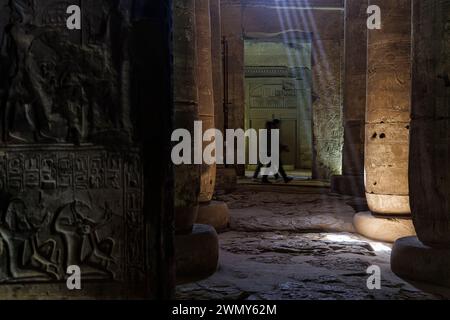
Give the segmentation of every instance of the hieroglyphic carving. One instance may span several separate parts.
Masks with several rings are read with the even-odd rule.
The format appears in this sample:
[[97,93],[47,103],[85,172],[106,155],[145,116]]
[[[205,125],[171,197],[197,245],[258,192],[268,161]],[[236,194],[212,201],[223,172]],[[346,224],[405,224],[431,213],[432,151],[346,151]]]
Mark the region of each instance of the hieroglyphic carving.
[[[145,265],[145,232],[142,205],[142,176],[140,158],[135,149],[139,138],[133,132],[133,112],[130,101],[132,63],[129,56],[130,23],[125,5],[131,5],[130,1],[102,0],[95,1],[43,0],[0,0],[0,142],[0,289],[10,290],[10,284],[34,284],[26,288],[35,291],[35,283],[46,284],[65,281],[67,265],[74,264],[81,266],[83,281],[88,280],[112,283],[142,283]],[[82,31],[66,29],[67,6],[82,3]]]
[[314,45],[323,49],[320,55],[317,50],[313,56],[315,63],[313,67],[313,85],[314,91],[313,114],[313,147],[315,158],[313,173],[314,177],[320,179],[327,179],[334,175],[341,174],[342,162],[342,149],[344,137],[341,83],[343,44],[341,40],[322,40]]
[[270,108],[281,109],[296,109],[300,98],[298,90],[296,90],[294,82],[289,80],[282,80],[278,79],[271,83],[260,82],[256,79],[248,79],[249,87],[249,109],[265,109]]
[[138,280],[142,278],[144,265],[144,225],[142,209],[142,172],[139,154],[132,152],[124,155],[107,151],[103,148],[90,146],[74,147],[65,146],[41,147],[14,146],[0,152],[0,265],[3,269],[0,273],[0,283],[13,283],[61,281],[66,277],[65,272],[68,265],[77,265],[81,267],[84,279],[101,280],[122,280],[131,279]]

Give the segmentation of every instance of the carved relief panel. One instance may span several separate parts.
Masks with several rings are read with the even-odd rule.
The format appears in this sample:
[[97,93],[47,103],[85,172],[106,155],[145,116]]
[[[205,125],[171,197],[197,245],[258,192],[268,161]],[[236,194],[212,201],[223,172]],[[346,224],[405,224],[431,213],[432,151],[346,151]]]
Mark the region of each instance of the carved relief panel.
[[11,296],[13,292],[26,292],[24,297],[48,291],[57,297],[72,296],[66,289],[67,267],[71,265],[80,266],[83,285],[102,283],[94,288],[96,293],[82,291],[79,295],[83,297],[105,296],[112,297],[132,296],[143,297],[143,291],[135,290],[129,295],[123,291],[135,286],[145,287],[146,257],[142,182],[143,176],[139,145],[132,126],[133,111],[130,107],[130,62],[128,56],[129,23],[126,8],[119,7],[119,1],[86,1],[82,7],[83,26],[81,31],[68,31],[66,27],[67,7],[78,2],[47,0],[34,1],[12,0],[2,6],[0,27],[0,263],[0,295]]
[[120,7],[118,1],[95,1],[83,4],[83,30],[70,30],[65,27],[67,15],[66,10],[71,3],[64,1],[45,0],[38,3],[34,1],[14,0],[4,7],[9,8],[8,23],[0,29],[0,65],[5,78],[0,83],[0,99],[4,111],[1,115],[2,121],[2,142],[11,144],[36,143],[65,143],[102,142],[107,139],[126,144],[132,142],[133,131],[130,117],[128,40],[130,27],[126,9]]
[[1,198],[0,221],[0,284],[43,282],[56,282],[65,280],[67,267],[71,265],[81,266],[83,280],[100,280],[123,281],[143,279],[144,273],[144,241],[142,206],[142,174],[138,153],[132,153],[125,157],[119,153],[111,153],[100,147],[87,146],[75,148],[63,146],[41,147],[21,147],[17,146],[2,153],[0,157],[0,194]]

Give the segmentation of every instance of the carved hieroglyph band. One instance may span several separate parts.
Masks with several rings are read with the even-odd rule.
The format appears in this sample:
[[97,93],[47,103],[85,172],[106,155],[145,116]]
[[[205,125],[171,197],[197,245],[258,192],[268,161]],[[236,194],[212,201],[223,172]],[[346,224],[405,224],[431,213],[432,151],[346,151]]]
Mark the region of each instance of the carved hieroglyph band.
[[68,265],[77,265],[81,267],[83,279],[102,280],[125,280],[131,277],[135,279],[142,276],[144,263],[144,229],[142,207],[142,172],[139,154],[131,151],[125,155],[107,151],[103,148],[87,146],[78,147],[59,145],[61,146],[28,146],[3,148],[0,152],[0,193],[2,206],[0,210],[0,283],[62,281],[67,276],[66,271]]

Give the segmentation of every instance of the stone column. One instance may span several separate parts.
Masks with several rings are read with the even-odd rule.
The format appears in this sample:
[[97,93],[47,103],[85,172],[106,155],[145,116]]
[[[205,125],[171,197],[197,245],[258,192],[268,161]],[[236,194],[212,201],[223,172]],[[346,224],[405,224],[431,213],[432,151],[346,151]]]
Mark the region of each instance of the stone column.
[[344,139],[343,152],[342,175],[332,177],[331,184],[332,191],[341,194],[364,197],[364,148],[365,126],[366,92],[367,48],[367,29],[366,25],[367,17],[367,0],[363,1],[359,0],[346,0],[345,5],[345,58],[344,93]]
[[[174,2],[174,93],[175,115],[175,128],[183,128],[189,130],[193,136],[194,130],[194,121],[198,120],[197,66],[196,40],[195,23],[195,0],[184,1],[178,0]],[[176,232],[190,232],[197,216],[198,208],[198,200],[200,189],[200,166],[196,165],[184,165],[175,167],[175,187],[176,191],[175,206],[176,222],[175,224]]]
[[[205,100],[199,105],[202,111],[200,116],[203,121],[204,118],[203,126],[204,130],[214,127],[221,131],[225,135],[223,128],[223,83],[222,60],[222,48],[220,0],[209,0],[210,14],[208,17],[205,11],[208,1],[202,0],[202,15],[196,18],[204,20],[198,22],[198,27],[204,28],[198,33],[202,35],[198,45],[203,45],[202,49],[199,46],[199,56],[204,58],[199,59],[199,73],[204,75],[203,79],[204,83],[200,84],[203,90],[201,96]],[[202,201],[198,214],[197,222],[203,224],[211,225],[218,231],[227,229],[229,221],[229,212],[226,203],[217,201],[211,201],[214,190],[216,177],[220,180],[219,175],[224,174],[224,170],[223,166],[216,168],[216,166],[204,166],[202,181],[202,191],[200,201]]]
[[[198,83],[199,113],[199,120],[202,121],[203,133],[207,130],[215,127],[214,118],[214,91],[212,65],[212,51],[210,9],[209,0],[198,0],[195,2],[196,20],[197,44],[198,63],[197,61]],[[202,203],[207,203],[212,200],[215,184],[216,165],[211,165],[203,164],[201,168],[201,175],[200,194],[199,201]],[[205,145],[210,144],[205,142]]]
[[412,215],[417,233],[417,237],[402,238],[395,243],[391,258],[392,270],[398,275],[413,280],[429,282],[442,286],[450,287],[450,133],[450,113],[448,108],[450,100],[450,30],[449,26],[450,10],[450,0],[438,1],[425,1],[413,0],[413,39],[412,114],[410,140],[410,165],[409,177]]
[[[182,165],[175,168],[175,245],[177,269],[177,283],[192,280],[207,276],[215,272],[218,258],[218,243],[217,234],[212,227],[203,225],[193,225],[197,218],[200,192],[200,165]],[[183,128],[189,130],[194,137],[194,121],[198,120],[200,98],[198,92],[199,81],[198,70],[197,40],[196,11],[196,3],[200,1],[190,0],[174,0],[174,93],[175,115],[175,128]]]
[[[244,68],[244,48],[243,31],[242,0],[234,0],[232,1],[221,1],[221,6],[222,34],[226,39],[228,46],[228,89],[229,102],[228,109],[229,111],[227,120],[229,129],[241,129],[245,128],[245,101]],[[236,175],[241,176],[245,176],[245,165],[235,164],[229,164],[230,169],[226,170],[228,184],[233,188],[233,184],[236,180]],[[230,168],[234,167],[235,171]],[[237,149],[234,153],[237,154]]]
[[365,157],[365,185],[367,202],[371,212],[356,214],[354,221],[356,230],[363,235],[376,240],[392,242],[401,237],[415,234],[411,219],[409,201],[408,177],[409,133],[411,90],[411,78],[410,74],[411,60],[411,0],[370,0],[368,4],[380,6],[382,16],[382,28],[378,30],[368,30],[368,58]]
[[[234,33],[241,28],[240,14],[236,20],[230,21],[231,17],[236,18],[236,13],[240,12],[240,6],[237,6],[237,10],[232,9],[231,4],[216,0],[211,2],[211,15],[212,37],[213,45],[212,49],[215,92],[215,118],[216,128],[224,132],[225,119],[229,127],[234,128],[228,113],[226,120],[224,106],[226,96],[230,103],[235,102],[234,95],[236,86],[234,84],[236,77],[234,76],[235,72],[235,68],[229,66],[232,63],[236,60],[231,55],[228,49],[230,47],[235,48]],[[222,166],[217,166],[216,183],[216,192],[221,193],[229,193],[234,191],[237,186],[237,177],[236,170],[234,165]],[[242,78],[239,78],[243,87],[243,72],[241,72]],[[235,106],[229,106],[229,109],[235,109]],[[228,67],[224,63],[225,58],[227,61]],[[225,68],[227,68],[226,75],[224,73]],[[220,88],[216,87],[220,82]],[[220,70],[220,80],[218,79]],[[224,148],[224,155],[226,151]],[[239,96],[243,97],[243,94]]]
[[214,107],[215,111],[214,115],[215,121],[215,127],[222,132],[224,132],[224,113],[223,106],[224,92],[222,54],[222,37],[221,14],[220,0],[210,0],[211,33],[211,42],[212,62],[214,97]]

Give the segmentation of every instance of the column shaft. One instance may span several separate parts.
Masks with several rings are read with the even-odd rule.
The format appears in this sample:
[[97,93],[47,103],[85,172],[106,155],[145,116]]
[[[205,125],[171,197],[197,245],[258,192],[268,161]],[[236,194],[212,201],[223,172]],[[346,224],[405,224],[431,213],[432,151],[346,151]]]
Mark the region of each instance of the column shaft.
[[411,0],[369,0],[370,5],[377,5],[381,8],[382,18],[382,30],[368,30],[368,60],[367,91],[365,165],[366,175],[365,179],[366,195],[369,207],[373,213],[385,215],[410,215],[408,181],[409,130],[411,90]]
[[450,93],[450,82],[449,78],[450,70],[450,31],[448,27],[448,21],[450,14],[450,1],[438,1],[430,3],[425,1],[414,1],[414,15],[413,34],[414,38],[413,55],[413,96],[411,129],[410,168],[409,177],[410,181],[411,205],[414,223],[419,238],[424,244],[443,246],[450,246],[450,115],[449,111]]
[[[197,67],[196,31],[195,10],[195,0],[174,0],[174,7],[174,93],[175,115],[175,128],[184,128],[191,132],[192,137],[194,132],[194,123],[198,118]],[[197,165],[183,165],[175,167],[175,212],[176,220],[175,227],[177,232],[190,231],[197,215],[200,180],[200,167]]]
[[359,196],[364,196],[364,148],[365,126],[366,92],[367,49],[367,30],[366,25],[367,15],[366,13],[368,1],[354,0],[346,0],[345,7],[345,62],[343,114],[344,114],[344,138],[343,153],[342,176],[332,176],[332,191],[338,193]]
[[412,216],[418,237],[408,237],[400,239],[395,243],[391,257],[391,268],[398,275],[410,280],[433,283],[439,286],[450,287],[450,206],[450,116],[449,112],[450,86],[449,74],[450,70],[450,31],[449,27],[450,7],[450,0],[433,1],[413,0],[413,40],[412,113],[410,143],[410,164],[409,178]]
[[[203,125],[203,132],[211,128],[215,128],[214,117],[214,87],[213,83],[212,50],[210,8],[210,0],[198,0],[195,2],[196,8],[197,49],[198,55],[198,83],[199,105],[199,117]],[[201,176],[200,193],[199,202],[207,202],[211,201],[214,191],[215,183],[216,165],[211,165],[203,164],[201,167]]]
[[414,227],[411,218],[409,200],[408,171],[411,86],[411,0],[370,0],[368,4],[380,6],[382,23],[381,29],[368,30],[368,57],[366,111],[365,138],[365,186],[367,202],[371,212],[359,213],[354,217],[354,224],[357,231],[367,237],[382,241],[393,242],[402,237],[415,235]]

